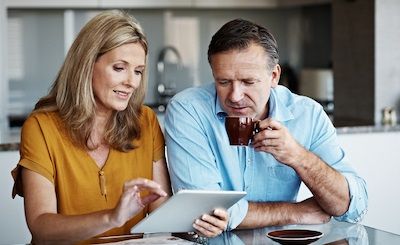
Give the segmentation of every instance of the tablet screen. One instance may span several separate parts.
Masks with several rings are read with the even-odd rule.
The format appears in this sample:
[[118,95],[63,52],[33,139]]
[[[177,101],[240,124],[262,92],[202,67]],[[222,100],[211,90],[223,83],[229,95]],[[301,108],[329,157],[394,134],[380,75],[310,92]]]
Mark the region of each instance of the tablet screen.
[[145,233],[168,232],[187,232],[194,231],[192,225],[195,220],[205,213],[211,214],[215,208],[221,208],[228,209],[246,195],[246,192],[242,191],[228,191],[188,190],[182,190],[176,193],[159,207],[142,220],[131,229],[131,233]]

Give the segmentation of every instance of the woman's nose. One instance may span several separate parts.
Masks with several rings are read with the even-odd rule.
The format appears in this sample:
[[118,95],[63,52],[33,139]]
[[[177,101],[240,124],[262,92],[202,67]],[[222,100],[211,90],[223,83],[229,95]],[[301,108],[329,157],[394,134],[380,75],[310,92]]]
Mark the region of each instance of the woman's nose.
[[127,84],[128,85],[136,89],[137,88],[139,87],[142,77],[141,75],[137,75],[135,71],[134,71],[130,73],[128,77],[126,82]]

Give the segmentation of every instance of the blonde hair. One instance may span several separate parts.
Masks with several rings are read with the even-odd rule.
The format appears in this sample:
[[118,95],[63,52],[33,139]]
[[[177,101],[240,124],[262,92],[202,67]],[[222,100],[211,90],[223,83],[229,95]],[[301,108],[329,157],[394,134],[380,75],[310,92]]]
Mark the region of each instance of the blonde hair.
[[[128,43],[140,43],[144,48],[147,62],[148,46],[146,38],[140,25],[133,17],[121,11],[112,10],[102,12],[90,20],[82,29],[73,43],[57,76],[50,90],[49,94],[38,101],[33,112],[40,111],[57,111],[65,124],[69,134],[74,142],[87,149],[88,149],[87,143],[93,127],[96,105],[92,85],[93,70],[95,62],[100,56],[109,51]],[[147,80],[146,78],[147,70],[144,70],[144,75],[139,87],[135,90],[128,104],[127,108],[123,111],[113,112],[106,126],[105,130],[104,141],[114,148],[125,152],[135,148],[132,141],[140,137],[140,119],[141,108],[144,98]]]

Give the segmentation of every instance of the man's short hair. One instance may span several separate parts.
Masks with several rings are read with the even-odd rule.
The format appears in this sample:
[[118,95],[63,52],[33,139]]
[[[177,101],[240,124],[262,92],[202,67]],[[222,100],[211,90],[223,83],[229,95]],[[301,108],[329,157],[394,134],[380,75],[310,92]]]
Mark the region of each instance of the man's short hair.
[[228,22],[221,27],[213,36],[209,45],[208,50],[208,60],[211,64],[211,59],[213,55],[222,52],[233,50],[240,50],[245,49],[253,43],[257,44],[264,48],[268,58],[269,69],[272,69],[279,61],[278,47],[275,39],[268,29],[262,26],[256,24],[250,21],[238,18]]

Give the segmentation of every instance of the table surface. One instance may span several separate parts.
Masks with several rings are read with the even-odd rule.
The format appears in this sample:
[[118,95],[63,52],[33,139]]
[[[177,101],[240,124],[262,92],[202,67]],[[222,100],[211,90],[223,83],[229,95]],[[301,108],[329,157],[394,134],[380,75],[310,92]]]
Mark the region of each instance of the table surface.
[[278,244],[266,236],[267,233],[274,230],[285,229],[307,229],[320,231],[324,234],[323,237],[311,244],[357,244],[364,245],[387,244],[400,244],[400,235],[390,233],[380,230],[358,224],[352,224],[344,222],[338,222],[332,219],[329,223],[320,225],[291,225],[279,227],[269,227],[261,229],[247,230],[239,230],[232,232],[227,232],[220,236],[212,239],[210,239],[210,244]]
[[[292,225],[261,228],[262,229],[241,230],[237,230],[230,232],[225,232],[217,237],[209,239],[201,239],[200,242],[204,244],[227,244],[242,245],[261,244],[265,245],[270,244],[278,244],[266,236],[267,233],[274,230],[287,229],[307,229],[320,231],[324,234],[321,238],[312,244],[314,245],[321,244],[342,245],[346,244],[357,245],[367,245],[390,244],[400,244],[400,235],[395,234],[376,229],[358,224],[352,224],[344,222],[338,222],[332,219],[329,223],[318,225]],[[181,234],[179,236],[195,241],[200,241],[197,239],[191,239],[192,236]],[[129,240],[125,240],[123,243],[118,242],[114,244],[129,244]],[[145,237],[150,237],[153,235],[145,235]],[[138,242],[136,238],[134,243]]]

